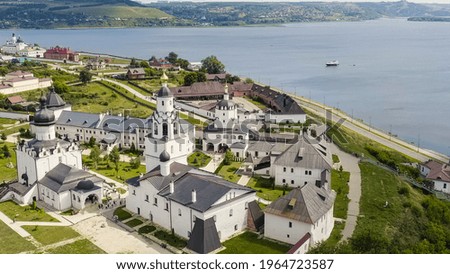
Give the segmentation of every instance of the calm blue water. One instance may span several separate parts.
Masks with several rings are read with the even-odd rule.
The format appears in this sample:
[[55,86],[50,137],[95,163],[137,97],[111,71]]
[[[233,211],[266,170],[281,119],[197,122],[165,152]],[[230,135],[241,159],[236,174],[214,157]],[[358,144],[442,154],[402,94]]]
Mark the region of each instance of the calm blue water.
[[[215,55],[226,65],[227,70],[235,74],[248,76],[254,79],[316,100],[341,109],[377,127],[397,134],[402,138],[416,144],[420,138],[420,146],[450,154],[450,23],[407,22],[401,19],[383,19],[378,21],[292,24],[280,27],[202,28],[105,29],[69,30],[13,30],[27,42],[33,42],[45,47],[58,45],[67,46],[77,50],[106,53],[147,59],[152,56],[165,56],[171,51],[178,53],[180,57],[194,61],[199,61],[206,56]],[[338,59],[341,66],[334,68],[325,68],[325,62]],[[5,41],[11,34],[12,30],[0,30],[0,41]]]

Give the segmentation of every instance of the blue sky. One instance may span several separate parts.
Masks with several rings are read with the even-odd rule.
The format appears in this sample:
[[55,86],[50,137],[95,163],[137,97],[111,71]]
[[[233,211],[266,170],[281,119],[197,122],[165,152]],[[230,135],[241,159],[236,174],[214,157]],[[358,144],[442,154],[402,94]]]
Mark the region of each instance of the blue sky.
[[[257,0],[241,0],[243,1],[235,0],[191,0],[189,1],[196,2],[383,2],[380,0],[299,0],[275,0],[271,1]],[[450,0],[410,0],[407,2],[422,3],[433,3],[450,4]],[[156,0],[136,0],[134,1],[145,3],[156,2]],[[400,0],[398,0],[384,0],[384,2],[396,2]],[[169,0],[172,2],[181,1],[179,0]]]

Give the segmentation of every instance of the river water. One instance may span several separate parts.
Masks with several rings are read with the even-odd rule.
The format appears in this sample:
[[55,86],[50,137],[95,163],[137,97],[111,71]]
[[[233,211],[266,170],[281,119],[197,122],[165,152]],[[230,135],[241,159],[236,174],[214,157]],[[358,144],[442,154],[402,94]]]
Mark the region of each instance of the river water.
[[[450,23],[420,22],[409,22],[404,19],[383,19],[374,21],[354,22],[303,23],[273,26],[215,28],[156,28],[110,29],[44,30],[0,30],[0,41],[6,41],[13,31],[27,42],[47,47],[58,45],[70,47],[75,50],[149,59],[153,55],[162,57],[173,51],[183,58],[193,61],[199,61],[206,56],[215,55],[225,64],[227,70],[235,74],[246,76],[293,93],[298,94],[341,109],[373,126],[388,131],[423,148],[428,148],[450,155]],[[340,65],[336,67],[326,67],[325,62],[338,59]]]

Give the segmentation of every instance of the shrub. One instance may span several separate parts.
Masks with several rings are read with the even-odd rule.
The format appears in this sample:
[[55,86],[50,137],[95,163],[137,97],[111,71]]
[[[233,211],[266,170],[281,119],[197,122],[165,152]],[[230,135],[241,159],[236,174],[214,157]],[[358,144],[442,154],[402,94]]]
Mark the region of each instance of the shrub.
[[156,227],[152,226],[151,226],[145,225],[147,226],[144,226],[138,229],[138,233],[143,234],[145,234],[153,232],[155,229],[156,231]]
[[398,193],[401,195],[405,195],[403,196],[409,197],[410,191],[408,187],[404,186],[402,186],[398,191]]

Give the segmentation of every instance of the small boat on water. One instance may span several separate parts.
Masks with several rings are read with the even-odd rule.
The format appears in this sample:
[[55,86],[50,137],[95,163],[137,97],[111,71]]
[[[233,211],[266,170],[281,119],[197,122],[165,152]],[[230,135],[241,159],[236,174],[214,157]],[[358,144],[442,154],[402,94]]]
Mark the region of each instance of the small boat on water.
[[326,65],[327,67],[332,66],[338,66],[339,64],[340,63],[336,60],[332,60],[334,61],[327,62]]

